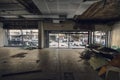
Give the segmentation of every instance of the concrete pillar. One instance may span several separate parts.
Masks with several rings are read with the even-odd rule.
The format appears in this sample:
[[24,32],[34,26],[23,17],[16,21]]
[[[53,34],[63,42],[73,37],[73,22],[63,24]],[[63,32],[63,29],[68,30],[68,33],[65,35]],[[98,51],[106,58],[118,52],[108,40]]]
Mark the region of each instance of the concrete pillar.
[[8,46],[8,30],[3,30],[3,36],[4,46]]
[[111,47],[112,38],[111,35],[111,31],[108,31],[108,47]]
[[44,48],[44,31],[43,22],[41,21],[39,22],[38,23],[38,48],[40,49]]
[[0,47],[4,46],[3,41],[3,24],[4,23],[0,22]]
[[8,37],[6,32],[7,31],[3,29],[3,24],[4,23],[0,22],[0,47],[3,47],[4,45],[8,45],[8,38],[7,40]]
[[88,44],[91,44],[92,42],[92,31],[89,31],[88,34]]

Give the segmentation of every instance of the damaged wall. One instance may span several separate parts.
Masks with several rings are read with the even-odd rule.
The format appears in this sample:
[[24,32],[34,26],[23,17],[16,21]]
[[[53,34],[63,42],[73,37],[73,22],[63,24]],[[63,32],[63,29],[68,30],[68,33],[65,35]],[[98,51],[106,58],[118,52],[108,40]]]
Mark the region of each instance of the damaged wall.
[[118,22],[114,24],[112,30],[112,39],[111,46],[113,46],[120,47],[120,22]]

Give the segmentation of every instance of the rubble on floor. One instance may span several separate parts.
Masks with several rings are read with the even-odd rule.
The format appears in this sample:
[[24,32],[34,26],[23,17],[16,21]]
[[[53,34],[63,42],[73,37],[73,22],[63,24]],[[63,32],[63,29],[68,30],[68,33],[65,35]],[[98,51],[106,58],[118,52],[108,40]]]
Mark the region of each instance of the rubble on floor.
[[95,56],[91,57],[91,59],[89,61],[90,65],[92,66],[94,70],[96,70],[107,64],[108,62],[105,58],[96,56]]
[[[98,71],[98,75],[102,77],[103,79],[107,80],[111,80],[113,79],[110,79],[110,75],[115,73],[119,75],[120,73],[120,52],[114,49],[102,46],[94,45],[90,45],[89,47],[88,45],[81,55],[81,58],[87,60],[94,70]],[[116,76],[116,78],[114,80],[120,80],[120,76]],[[109,72],[113,71],[112,72],[112,73]],[[109,73],[109,77],[108,75]]]

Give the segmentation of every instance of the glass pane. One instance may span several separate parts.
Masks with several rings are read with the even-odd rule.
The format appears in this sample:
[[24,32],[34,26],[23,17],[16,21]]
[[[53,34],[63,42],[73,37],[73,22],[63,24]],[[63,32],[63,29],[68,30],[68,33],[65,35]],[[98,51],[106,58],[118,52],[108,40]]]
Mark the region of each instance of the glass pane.
[[24,46],[37,47],[38,45],[38,30],[22,30],[23,34],[23,42]]
[[52,48],[58,48],[59,39],[58,34],[56,34],[52,33],[54,34],[50,33],[49,36],[49,47]]
[[67,34],[59,34],[59,45],[58,43],[59,47],[60,48],[68,48],[68,38]]
[[22,38],[21,33],[22,35],[21,30],[9,30],[9,41],[8,41],[10,46],[22,46]]
[[9,41],[9,46],[26,46],[37,47],[38,45],[38,30],[32,30],[28,29],[30,30],[9,30],[9,38],[8,43]]
[[49,36],[49,47],[52,48],[85,48],[85,45],[88,44],[88,32],[76,32],[78,33],[74,32],[65,32],[61,33],[50,33]]
[[95,35],[94,42],[96,44],[105,45],[105,39],[106,35],[105,32],[99,31],[95,31]]
[[88,33],[72,33],[74,34],[70,34],[69,45],[70,48],[85,48],[85,45],[88,44]]

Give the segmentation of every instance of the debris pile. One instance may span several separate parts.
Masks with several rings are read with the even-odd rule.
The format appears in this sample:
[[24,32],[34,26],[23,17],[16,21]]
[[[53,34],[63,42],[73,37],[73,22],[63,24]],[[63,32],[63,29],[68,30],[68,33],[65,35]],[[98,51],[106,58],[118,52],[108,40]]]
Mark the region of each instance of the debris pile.
[[[98,71],[98,75],[107,80],[108,80],[110,75],[108,77],[108,75],[112,70],[112,76],[113,75],[117,72],[119,75],[120,73],[120,52],[111,48],[106,47],[97,45],[91,45],[93,44],[89,45],[88,45],[85,50],[85,51],[82,52],[80,56],[80,58],[85,59],[83,60],[87,60],[94,70]],[[119,80],[118,78],[120,77],[116,76],[119,77],[115,79],[118,80]]]

